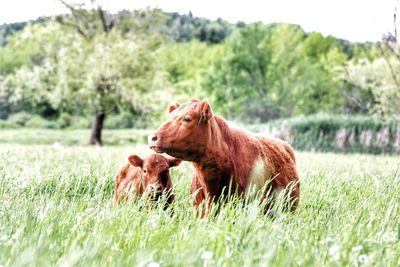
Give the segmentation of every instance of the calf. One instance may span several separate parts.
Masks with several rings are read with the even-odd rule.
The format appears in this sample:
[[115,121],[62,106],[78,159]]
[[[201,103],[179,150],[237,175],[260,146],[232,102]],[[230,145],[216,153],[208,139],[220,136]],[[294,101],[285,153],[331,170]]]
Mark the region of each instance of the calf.
[[171,204],[174,199],[174,195],[172,193],[172,183],[169,172],[170,167],[178,166],[181,162],[181,159],[171,158],[168,159],[160,155],[153,154],[143,159],[136,155],[132,155],[128,157],[128,162],[121,168],[116,177],[115,180],[114,203],[126,199],[130,192],[137,196],[141,195],[148,189],[151,197],[152,195],[153,199],[159,199],[164,191],[168,193],[167,201],[167,205]]
[[294,152],[289,144],[281,140],[251,133],[231,126],[222,118],[213,114],[211,107],[206,101],[201,101],[194,99],[183,105],[176,104],[169,107],[169,119],[159,127],[154,134],[149,136],[149,147],[158,153],[163,152],[180,159],[192,162],[195,170],[192,180],[191,191],[196,194],[194,200],[196,207],[208,198],[208,206],[220,198],[224,191],[227,192],[229,185],[233,186],[234,191],[242,195],[255,187],[259,189],[266,187],[262,195],[262,200],[269,196],[273,197],[282,190],[287,189],[290,199],[292,210],[296,207],[299,201],[300,187],[298,175],[296,169]]

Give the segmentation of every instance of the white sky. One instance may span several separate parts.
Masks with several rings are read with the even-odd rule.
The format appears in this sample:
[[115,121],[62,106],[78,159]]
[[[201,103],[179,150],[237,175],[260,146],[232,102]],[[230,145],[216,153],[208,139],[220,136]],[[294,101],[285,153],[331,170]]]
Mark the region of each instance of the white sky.
[[[400,9],[399,0],[257,0],[157,0],[102,0],[104,8],[113,12],[125,9],[134,9],[148,7],[157,7],[169,12],[187,13],[192,10],[193,15],[213,19],[220,17],[234,23],[240,20],[249,23],[259,21],[266,23],[277,22],[283,22],[299,24],[307,31],[318,31],[325,35],[331,35],[353,41],[373,41],[380,40],[383,33],[393,32],[393,15],[395,6],[399,5],[398,24],[400,20]],[[0,0],[0,24],[34,19],[40,16],[65,13],[69,11],[57,0]]]

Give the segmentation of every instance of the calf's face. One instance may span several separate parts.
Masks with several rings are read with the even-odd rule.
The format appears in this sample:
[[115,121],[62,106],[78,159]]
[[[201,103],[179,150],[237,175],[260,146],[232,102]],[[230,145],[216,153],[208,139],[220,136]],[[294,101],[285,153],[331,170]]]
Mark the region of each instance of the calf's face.
[[148,137],[148,144],[151,149],[158,153],[166,153],[174,157],[189,161],[195,161],[203,153],[206,148],[210,134],[210,121],[213,115],[211,109],[207,101],[200,101],[196,99],[194,99],[183,105],[176,104],[169,107],[169,116],[166,122],[161,125],[154,133]]
[[169,192],[172,188],[172,184],[171,179],[169,173],[169,168],[172,167],[177,166],[181,163],[181,159],[172,158],[168,159],[160,155],[153,154],[143,159],[136,155],[132,155],[128,157],[129,162],[134,166],[142,168],[142,174],[140,183],[144,190],[150,190],[156,198],[160,196],[164,190]]

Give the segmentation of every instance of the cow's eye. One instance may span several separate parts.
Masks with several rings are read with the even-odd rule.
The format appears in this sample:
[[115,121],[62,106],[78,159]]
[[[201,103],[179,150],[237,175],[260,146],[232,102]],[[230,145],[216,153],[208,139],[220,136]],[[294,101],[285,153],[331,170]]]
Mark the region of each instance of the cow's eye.
[[143,171],[146,175],[147,171],[147,170],[143,170]]
[[188,116],[185,116],[184,118],[184,122],[189,123],[193,120]]

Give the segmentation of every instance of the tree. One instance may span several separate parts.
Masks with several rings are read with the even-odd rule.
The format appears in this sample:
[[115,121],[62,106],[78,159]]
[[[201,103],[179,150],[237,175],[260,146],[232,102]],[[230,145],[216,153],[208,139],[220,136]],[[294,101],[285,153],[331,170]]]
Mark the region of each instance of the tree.
[[169,81],[172,87],[171,90],[173,93],[176,100],[185,101],[189,98],[195,97],[199,98],[203,98],[207,96],[202,87],[203,82],[209,68],[214,62],[216,58],[223,48],[223,45],[211,45],[197,40],[193,40],[189,42],[179,43],[174,43],[164,48],[160,55],[161,62],[163,63],[163,68],[167,72]]
[[394,25],[394,32],[393,34],[389,32],[387,35],[383,35],[382,40],[382,44],[379,46],[381,51],[382,56],[385,60],[388,68],[390,72],[392,82],[392,86],[389,86],[390,89],[386,90],[386,96],[390,96],[381,104],[390,107],[388,110],[395,111],[395,114],[400,114],[400,109],[398,105],[400,98],[400,75],[398,75],[400,68],[400,46],[398,42],[397,29],[397,9],[400,1],[397,1],[394,11],[393,17]]
[[399,106],[400,100],[400,76],[398,75],[400,71],[400,52],[399,45],[397,41],[397,31],[396,26],[397,8],[395,8],[394,17],[394,32],[383,35],[382,42],[376,44],[378,49],[379,49],[380,53],[378,57],[369,58],[365,57],[357,62],[351,62],[348,67],[344,77],[346,81],[357,87],[362,91],[370,95],[372,100],[368,104],[371,106],[370,111],[382,115],[396,115],[400,114],[400,110]]
[[[319,35],[312,35],[309,41],[306,34],[298,25],[280,24],[263,25],[257,22],[239,30],[228,38],[225,44],[225,49],[221,57],[217,58],[211,69],[205,86],[221,110],[227,110],[227,116],[231,119],[266,121],[280,117],[286,117],[301,114],[309,114],[322,111],[329,112],[339,112],[342,99],[339,92],[340,84],[332,77],[333,69],[328,62],[336,56],[335,63],[345,61],[346,57],[338,51],[334,52],[336,48],[330,38],[326,39]],[[314,47],[321,47],[318,51],[314,51]]]
[[[58,21],[63,25],[71,27],[81,36],[83,41],[82,45],[86,48],[86,56],[82,75],[86,77],[83,83],[84,92],[90,101],[94,114],[90,144],[101,145],[101,130],[108,111],[118,105],[128,102],[136,104],[142,102],[132,99],[132,95],[139,99],[139,94],[153,90],[152,82],[155,76],[155,61],[151,51],[156,49],[161,40],[152,39],[153,34],[151,31],[157,24],[150,20],[156,18],[153,12],[149,21],[143,18],[139,21],[133,21],[135,32],[113,31],[115,24],[116,17],[107,13],[98,3],[96,8],[87,10],[60,0],[71,12],[71,17],[58,17]],[[140,28],[136,25],[141,22]],[[144,33],[148,36],[143,38]]]
[[[114,26],[114,20],[104,11],[100,5],[97,6],[97,10],[88,10],[74,6],[74,5],[63,0],[58,0],[71,10],[72,19],[67,18],[60,16],[57,20],[64,25],[72,26],[76,31],[79,34],[89,43],[93,42],[97,35],[104,35],[105,42],[107,42],[107,36]],[[101,133],[106,113],[104,102],[107,92],[111,90],[112,82],[113,77],[107,74],[103,75],[98,75],[98,80],[92,83],[95,92],[96,106],[92,127],[91,135],[89,143],[92,144],[101,145]]]
[[0,89],[0,97],[4,94],[11,102],[28,107],[43,107],[46,102],[54,109],[63,112],[80,115],[93,114],[92,134],[90,140],[92,144],[101,144],[101,130],[107,113],[125,110],[133,110],[139,113],[149,113],[169,99],[168,92],[160,93],[166,81],[165,76],[159,68],[157,52],[162,40],[156,34],[129,32],[123,32],[115,26],[110,31],[94,33],[91,29],[93,36],[87,37],[71,26],[71,18],[63,17],[61,23],[51,20],[43,24],[26,27],[21,33],[15,36],[16,43],[23,43],[32,47],[40,47],[39,60],[33,62],[29,60],[16,70],[6,75]]

